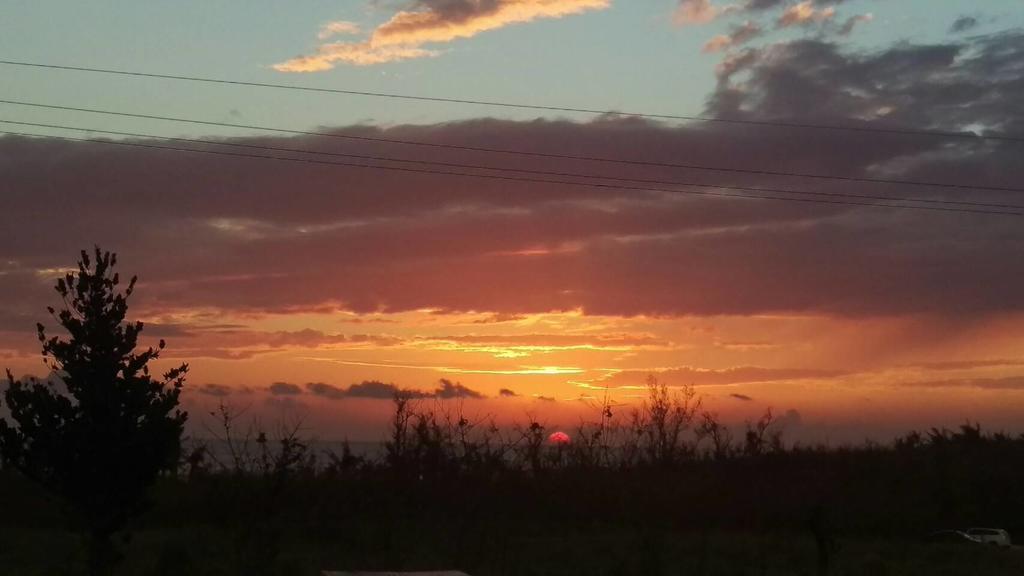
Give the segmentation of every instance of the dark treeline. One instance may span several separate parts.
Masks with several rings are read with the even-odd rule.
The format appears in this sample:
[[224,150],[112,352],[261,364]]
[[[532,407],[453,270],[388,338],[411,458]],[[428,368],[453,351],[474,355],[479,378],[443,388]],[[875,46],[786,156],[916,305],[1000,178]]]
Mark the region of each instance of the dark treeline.
[[[983,432],[977,425],[905,435],[892,443],[835,448],[787,445],[771,413],[733,432],[703,410],[691,391],[676,392],[652,382],[647,402],[620,417],[608,403],[595,407],[595,418],[578,426],[571,444],[551,445],[546,427],[537,421],[503,430],[486,421],[471,421],[455,407],[396,397],[389,438],[379,458],[313,450],[297,425],[266,432],[223,408],[219,413],[219,452],[195,441],[183,454],[179,468],[161,479],[155,490],[155,509],[130,528],[133,533],[162,535],[141,565],[176,573],[312,574],[324,566],[379,570],[458,567],[474,574],[684,574],[850,573],[849,563],[874,570],[882,560],[875,551],[861,552],[862,542],[887,541],[932,555],[937,545],[922,544],[926,534],[939,528],[990,524],[1017,532],[1024,522],[1024,438]],[[4,524],[28,522],[41,530],[54,529],[57,517],[34,515],[20,502],[4,501]],[[1016,552],[979,549],[941,562],[976,567],[978,561],[1020,565]]]

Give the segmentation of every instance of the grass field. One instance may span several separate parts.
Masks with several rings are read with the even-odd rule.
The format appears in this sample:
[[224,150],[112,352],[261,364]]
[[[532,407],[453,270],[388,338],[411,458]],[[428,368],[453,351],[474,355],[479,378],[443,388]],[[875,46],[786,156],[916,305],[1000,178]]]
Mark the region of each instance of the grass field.
[[[365,544],[359,535],[340,533],[329,536],[310,534],[302,524],[284,528],[278,557],[265,566],[251,566],[251,559],[240,557],[235,534],[214,526],[191,526],[178,529],[143,530],[132,537],[120,573],[127,575],[234,575],[238,574],[317,575],[322,568],[410,569],[460,568],[475,576],[609,575],[642,574],[689,575],[818,575],[816,546],[810,535],[757,535],[731,532],[700,533],[674,533],[643,537],[606,531],[524,535],[483,542],[443,542],[418,534],[402,535],[409,539],[400,546],[388,545],[386,554],[383,549],[357,550]],[[1024,550],[900,541],[839,540],[828,574],[885,576],[910,575],[1007,575],[1024,573]],[[0,574],[39,576],[74,574],[82,559],[76,538],[62,531],[8,528],[2,531],[3,545],[0,549]]]

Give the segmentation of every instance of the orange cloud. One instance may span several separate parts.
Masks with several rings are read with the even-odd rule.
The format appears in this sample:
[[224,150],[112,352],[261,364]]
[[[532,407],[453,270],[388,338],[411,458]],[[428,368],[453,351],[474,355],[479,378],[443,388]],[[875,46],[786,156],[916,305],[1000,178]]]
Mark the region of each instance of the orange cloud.
[[463,15],[453,15],[439,9],[433,8],[423,11],[403,11],[396,14],[393,18],[376,29],[370,42],[375,46],[396,45],[417,45],[425,43],[449,42],[455,39],[472,37],[482,32],[499,28],[512,24],[523,23],[542,18],[558,18],[590,10],[607,8],[611,0],[507,0],[497,3],[492,9]]
[[467,335],[433,336],[423,337],[419,339],[432,350],[490,354],[497,358],[519,358],[539,354],[575,351],[613,351],[626,352],[641,348],[671,348],[670,342],[647,335],[613,334],[601,335],[541,334],[527,334],[483,335],[471,334]]
[[361,31],[359,25],[352,22],[344,21],[332,21],[322,26],[318,36],[319,39],[323,40],[336,35],[351,34],[359,34]]
[[758,24],[747,20],[744,24],[734,27],[729,34],[718,35],[714,37],[705,44],[702,51],[706,53],[711,53],[726,50],[745,43],[761,34],[762,29]]
[[395,46],[375,47],[368,42],[359,43],[332,43],[323,45],[318,48],[316,54],[308,56],[302,56],[271,66],[276,70],[282,72],[314,72],[332,69],[338,62],[359,66],[366,66],[399,61],[437,56],[439,52],[415,47]]
[[840,370],[797,368],[769,368],[753,366],[740,366],[722,369],[706,369],[687,366],[655,370],[629,370],[614,372],[608,377],[593,384],[584,383],[579,385],[586,388],[592,387],[628,389],[633,388],[642,389],[648,375],[655,374],[659,380],[673,386],[683,385],[706,386],[723,386],[728,385],[805,380],[826,380],[848,375],[847,371]]
[[184,330],[173,336],[180,336],[179,345],[167,351],[166,358],[187,357],[200,357],[230,359],[248,359],[256,356],[291,349],[320,348],[376,348],[401,346],[405,340],[394,336],[375,334],[328,334],[318,330],[308,329],[293,331],[268,332],[238,329],[220,330],[204,330],[198,328],[191,330]]
[[805,0],[786,9],[779,18],[777,22],[778,27],[783,28],[796,25],[804,25],[816,22],[820,23],[832,19],[835,15],[835,8],[831,7],[819,9],[816,9],[812,0]]
[[447,366],[407,364],[384,362],[376,362],[341,360],[331,358],[311,357],[305,357],[304,360],[323,362],[341,365],[387,368],[397,368],[415,370],[425,370],[443,373],[507,376],[548,376],[575,375],[585,373],[586,369],[575,366],[544,366],[522,365],[515,368],[505,369],[463,368]]
[[842,26],[839,27],[838,34],[842,36],[846,36],[850,34],[858,24],[871,22],[874,18],[873,13],[866,13],[849,17]]
[[696,24],[700,24],[707,23],[713,20],[720,14],[720,10],[711,4],[710,0],[681,0],[674,14],[673,20],[677,25]]
[[[367,40],[360,42],[322,44],[314,54],[302,56],[274,65],[273,69],[284,72],[311,72],[332,69],[338,62],[361,66],[436,56],[439,52],[423,48],[424,44],[450,42],[457,39],[473,37],[482,32],[543,18],[557,18],[608,7],[611,0],[499,0],[483,4],[467,2],[451,2],[439,3],[435,0],[419,0],[414,9],[400,11],[373,31]],[[319,38],[324,39],[338,33],[358,33],[358,27],[348,22],[334,22],[323,26]]]

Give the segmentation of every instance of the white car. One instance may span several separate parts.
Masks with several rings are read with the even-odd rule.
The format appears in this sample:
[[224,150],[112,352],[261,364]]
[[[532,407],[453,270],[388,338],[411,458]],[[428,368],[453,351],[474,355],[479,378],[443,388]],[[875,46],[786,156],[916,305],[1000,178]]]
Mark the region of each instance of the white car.
[[970,528],[965,532],[968,536],[982,543],[1003,547],[1007,547],[1011,546],[1011,538],[1007,531],[1002,529],[984,528]]

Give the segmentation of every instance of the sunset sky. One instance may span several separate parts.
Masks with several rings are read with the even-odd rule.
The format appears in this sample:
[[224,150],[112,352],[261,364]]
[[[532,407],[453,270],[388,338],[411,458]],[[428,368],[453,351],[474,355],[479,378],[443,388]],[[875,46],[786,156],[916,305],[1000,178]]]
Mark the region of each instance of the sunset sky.
[[[320,437],[379,439],[394,388],[418,390],[422,401],[461,402],[467,413],[510,422],[533,417],[569,430],[607,390],[622,415],[638,402],[648,373],[673,386],[694,385],[708,408],[734,423],[771,409],[783,419],[789,438],[842,442],[976,420],[984,426],[1024,432],[1024,199],[1024,13],[1019,0],[681,0],[350,0],[128,3],[20,0],[0,18],[0,60],[389,94],[705,118],[697,121],[376,97],[175,80],[1,64],[0,101],[0,131],[109,141],[111,144],[0,134],[0,364],[16,375],[45,375],[34,327],[59,300],[52,287],[82,249],[97,245],[118,252],[121,272],[141,277],[130,315],[147,322],[144,338],[168,340],[163,365],[186,361],[192,366],[184,398],[197,434],[209,409],[222,401],[268,420],[300,416]],[[236,127],[33,107],[28,103],[232,124]],[[314,163],[122,146],[116,142],[301,159]],[[346,136],[341,138],[261,130],[257,127]],[[762,121],[819,126],[804,128],[764,125]],[[772,196],[768,201],[713,194]]]

